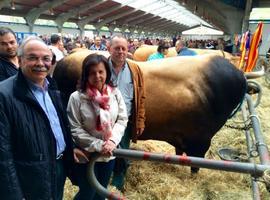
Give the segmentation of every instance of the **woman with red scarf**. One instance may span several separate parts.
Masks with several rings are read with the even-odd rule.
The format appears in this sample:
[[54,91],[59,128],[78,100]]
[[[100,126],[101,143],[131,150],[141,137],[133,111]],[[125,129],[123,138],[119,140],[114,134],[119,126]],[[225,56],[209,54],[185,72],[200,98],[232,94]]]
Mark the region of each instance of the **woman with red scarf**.
[[[83,150],[88,157],[91,156],[91,152],[100,152],[104,157],[99,158],[95,165],[95,174],[98,180],[104,187],[108,186],[109,181],[114,165],[114,157],[112,157],[112,152],[120,142],[127,124],[128,119],[125,104],[120,92],[118,89],[110,84],[111,72],[107,60],[103,55],[91,54],[84,59],[82,66],[81,84],[78,90],[71,94],[67,109],[72,135],[76,145]],[[74,199],[79,200],[92,200],[106,199],[97,194],[95,190],[89,185],[86,174],[87,174],[87,164],[88,160],[77,160],[76,169],[76,178],[79,190]]]

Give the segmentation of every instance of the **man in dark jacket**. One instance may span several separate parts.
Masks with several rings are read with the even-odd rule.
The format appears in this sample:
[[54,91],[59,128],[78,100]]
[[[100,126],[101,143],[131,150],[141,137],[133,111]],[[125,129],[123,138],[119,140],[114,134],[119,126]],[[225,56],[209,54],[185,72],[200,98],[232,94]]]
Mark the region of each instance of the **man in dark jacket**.
[[17,73],[19,64],[18,65],[17,50],[18,46],[15,33],[10,29],[5,27],[0,27],[0,81],[2,81],[16,74]]
[[30,37],[22,43],[18,51],[20,62],[20,69],[17,75],[10,78],[0,83],[0,195],[1,199],[10,200],[20,200],[24,199],[29,200],[47,200],[49,199],[58,200],[62,199],[67,168],[73,160],[73,150],[71,137],[66,114],[61,102],[60,94],[51,80],[48,76],[51,65],[52,54],[47,45],[37,37]]

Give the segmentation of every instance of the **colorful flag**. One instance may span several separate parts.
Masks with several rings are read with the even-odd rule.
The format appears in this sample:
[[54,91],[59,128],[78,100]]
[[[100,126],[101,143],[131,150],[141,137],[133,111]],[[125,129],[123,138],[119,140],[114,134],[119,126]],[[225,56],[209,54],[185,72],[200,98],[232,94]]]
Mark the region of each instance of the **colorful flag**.
[[242,53],[243,50],[245,45],[245,41],[246,33],[243,33],[241,37],[240,48],[239,48]]
[[250,31],[248,31],[244,34],[243,34],[241,42],[240,50],[242,51],[241,54],[241,56],[239,64],[239,69],[243,69],[244,67],[245,62],[247,59],[247,55],[249,51],[250,45],[249,47],[250,43]]
[[258,49],[260,42],[262,38],[263,23],[261,22],[259,22],[256,30],[254,34],[253,35],[250,46],[250,49],[248,54],[248,58],[246,63],[245,72],[251,72],[255,66],[258,58]]

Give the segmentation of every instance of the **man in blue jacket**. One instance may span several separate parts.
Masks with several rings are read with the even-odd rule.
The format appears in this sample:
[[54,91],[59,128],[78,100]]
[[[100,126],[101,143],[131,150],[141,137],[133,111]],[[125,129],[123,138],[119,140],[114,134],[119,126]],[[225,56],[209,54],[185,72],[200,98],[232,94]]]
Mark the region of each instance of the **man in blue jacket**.
[[198,54],[194,51],[186,47],[186,45],[185,41],[181,40],[177,40],[176,44],[175,45],[176,53],[177,51],[178,56],[194,56]]
[[47,76],[51,67],[52,54],[48,47],[42,40],[37,37],[31,37],[23,42],[18,50],[18,54],[20,61],[20,69],[16,75],[0,83],[0,186],[0,193],[1,199],[10,200],[20,200],[24,199],[29,200],[47,200],[49,199],[58,200],[62,199],[64,185],[68,168],[73,160],[73,147],[66,114],[61,102],[60,93],[56,88],[52,80]]

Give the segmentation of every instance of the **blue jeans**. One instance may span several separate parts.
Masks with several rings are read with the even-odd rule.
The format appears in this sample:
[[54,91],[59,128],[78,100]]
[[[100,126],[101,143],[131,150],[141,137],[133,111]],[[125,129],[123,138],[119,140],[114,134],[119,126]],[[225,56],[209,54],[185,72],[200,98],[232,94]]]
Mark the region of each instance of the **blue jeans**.
[[[89,183],[87,177],[87,164],[77,164],[76,169],[77,180],[79,188],[79,192],[75,195],[74,200],[105,200],[105,197],[100,196],[96,191]],[[94,168],[95,175],[100,184],[104,187],[107,188],[114,165],[115,161],[114,159],[107,162],[96,162]]]
[[[113,172],[112,183],[110,183],[118,189],[118,190],[122,190],[124,185],[124,182],[127,170],[130,164],[129,160],[125,158],[120,158],[116,157],[115,166]],[[130,145],[130,141],[132,133],[132,124],[128,122],[127,126],[125,130],[124,135],[121,140],[120,144],[120,148],[123,149],[129,149]]]

